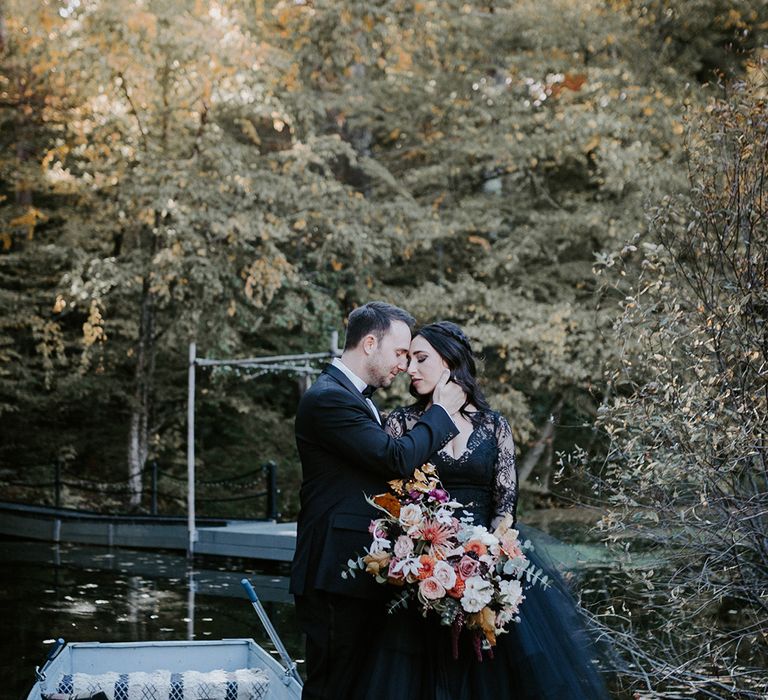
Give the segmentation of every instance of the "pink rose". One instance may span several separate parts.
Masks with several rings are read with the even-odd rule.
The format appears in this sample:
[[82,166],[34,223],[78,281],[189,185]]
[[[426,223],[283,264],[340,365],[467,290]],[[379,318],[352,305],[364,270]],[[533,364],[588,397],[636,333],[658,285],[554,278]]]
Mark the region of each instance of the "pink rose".
[[409,556],[413,551],[413,542],[409,536],[402,535],[395,540],[394,549],[394,554],[399,559],[403,559]]
[[442,561],[439,561],[435,564],[433,577],[447,590],[451,589],[455,586],[457,578],[454,570],[452,566],[446,562]]
[[475,576],[479,568],[479,564],[477,560],[465,555],[460,559],[458,566],[458,571],[462,578],[466,579]]
[[443,585],[434,577],[430,577],[421,581],[419,585],[419,592],[422,597],[428,600],[436,600],[445,596],[446,591]]

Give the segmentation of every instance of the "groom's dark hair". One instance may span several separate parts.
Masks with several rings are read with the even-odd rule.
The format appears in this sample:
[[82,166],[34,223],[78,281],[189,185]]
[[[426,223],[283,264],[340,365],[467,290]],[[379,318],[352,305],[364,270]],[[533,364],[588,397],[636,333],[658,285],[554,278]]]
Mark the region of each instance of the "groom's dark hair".
[[373,334],[379,341],[389,329],[393,321],[403,321],[412,331],[415,324],[415,318],[404,310],[396,306],[380,301],[372,301],[357,308],[349,314],[344,349],[351,349],[356,347],[366,335]]

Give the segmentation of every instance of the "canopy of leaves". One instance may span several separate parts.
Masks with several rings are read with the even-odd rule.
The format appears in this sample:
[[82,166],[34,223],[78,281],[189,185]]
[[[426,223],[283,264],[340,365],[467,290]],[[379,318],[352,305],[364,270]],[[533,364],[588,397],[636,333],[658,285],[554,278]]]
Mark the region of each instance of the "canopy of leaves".
[[[612,351],[602,340],[612,316],[594,303],[593,258],[644,227],[643,206],[648,197],[681,189],[682,107],[700,97],[686,88],[700,61],[654,50],[646,30],[655,12],[641,3],[553,0],[470,4],[453,0],[342,2],[146,0],[46,0],[36,3],[7,0],[2,5],[0,216],[2,292],[6,309],[0,329],[0,409],[10,440],[0,448],[4,465],[49,465],[58,455],[107,475],[122,470],[138,438],[138,465],[154,457],[173,470],[183,465],[186,344],[195,339],[202,355],[227,357],[326,349],[328,334],[356,304],[382,297],[413,310],[421,322],[447,317],[464,325],[485,358],[485,386],[494,406],[508,414],[524,452],[557,408],[578,433],[587,429],[602,398],[601,368]],[[269,456],[295,463],[292,441],[271,438],[289,435],[297,388],[283,377],[249,382],[222,373],[201,384],[201,469],[219,470],[225,444],[248,444],[228,465],[234,469]],[[684,21],[710,23],[713,1],[698,3]],[[756,38],[762,15],[740,14]],[[407,399],[403,387],[381,398],[391,406]],[[42,441],[31,438],[55,416]],[[566,429],[556,439],[574,439]]]

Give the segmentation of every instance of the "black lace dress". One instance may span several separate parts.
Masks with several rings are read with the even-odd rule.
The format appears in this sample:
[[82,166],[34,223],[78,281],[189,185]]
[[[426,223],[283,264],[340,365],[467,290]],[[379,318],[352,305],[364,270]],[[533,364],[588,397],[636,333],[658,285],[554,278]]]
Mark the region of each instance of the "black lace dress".
[[[358,697],[379,700],[597,700],[609,697],[592,660],[593,649],[575,602],[555,568],[538,548],[528,555],[533,564],[542,568],[555,582],[551,587],[530,586],[526,590],[519,623],[512,623],[510,632],[499,636],[493,657],[478,661],[468,633],[462,633],[458,660],[453,659],[449,628],[412,610],[398,611],[386,617],[383,629],[371,629],[371,653],[362,674]],[[514,444],[509,424],[500,414],[490,411],[479,411],[470,415],[474,428],[463,454],[455,458],[442,451],[431,456],[444,486],[455,500],[468,504],[477,524],[492,526],[506,513],[516,514],[517,482]],[[417,407],[404,407],[391,412],[385,427],[395,437],[407,432],[419,418]],[[517,524],[522,539],[535,539],[530,528]]]

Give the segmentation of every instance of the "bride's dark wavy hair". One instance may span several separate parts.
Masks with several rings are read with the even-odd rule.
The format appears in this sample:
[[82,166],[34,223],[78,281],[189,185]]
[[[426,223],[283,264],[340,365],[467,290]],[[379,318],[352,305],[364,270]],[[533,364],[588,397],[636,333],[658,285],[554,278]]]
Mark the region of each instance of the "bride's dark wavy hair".
[[[421,336],[433,347],[448,366],[452,379],[467,393],[467,400],[459,411],[466,416],[465,410],[468,405],[472,405],[481,410],[490,410],[490,406],[477,385],[475,357],[469,339],[459,326],[449,321],[440,321],[423,326],[417,330],[413,337]],[[420,396],[411,385],[410,392],[417,400],[417,405],[423,407],[428,403],[432,396]]]

